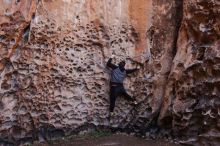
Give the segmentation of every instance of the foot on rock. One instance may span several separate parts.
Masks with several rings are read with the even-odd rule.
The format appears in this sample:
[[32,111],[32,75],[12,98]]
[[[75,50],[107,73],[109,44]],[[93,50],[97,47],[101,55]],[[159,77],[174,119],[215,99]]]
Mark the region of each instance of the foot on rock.
[[136,105],[139,103],[136,101],[134,101],[133,104]]
[[109,115],[108,119],[110,120],[115,114],[113,113],[115,112],[110,112]]

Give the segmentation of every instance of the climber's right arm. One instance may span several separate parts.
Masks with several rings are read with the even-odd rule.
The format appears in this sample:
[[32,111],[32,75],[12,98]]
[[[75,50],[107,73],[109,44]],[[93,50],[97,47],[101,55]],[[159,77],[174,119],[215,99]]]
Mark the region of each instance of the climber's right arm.
[[107,66],[112,69],[116,69],[118,67],[116,65],[112,63],[112,60],[114,57],[112,54],[111,59],[110,57],[107,63]]

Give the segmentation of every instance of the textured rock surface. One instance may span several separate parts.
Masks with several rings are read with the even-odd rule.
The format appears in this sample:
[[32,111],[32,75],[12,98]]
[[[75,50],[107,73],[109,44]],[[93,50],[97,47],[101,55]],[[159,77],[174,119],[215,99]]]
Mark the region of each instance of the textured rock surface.
[[[127,63],[127,68],[132,68],[141,65],[141,70],[125,81],[125,86],[132,95],[136,96],[140,104],[135,108],[122,98],[118,98],[115,111],[117,116],[112,119],[111,127],[129,130],[130,129],[142,134],[152,134],[159,133],[180,137],[183,143],[205,145],[219,145],[219,92],[218,78],[220,39],[219,1],[191,0],[187,1],[177,0],[169,0],[165,1],[159,0],[74,0],[1,0],[0,5],[0,71],[1,75],[0,82],[0,138],[0,142],[17,144],[27,141],[40,140],[44,137],[55,137],[73,133],[88,125],[103,126],[110,126],[107,119],[109,102],[108,92],[109,78],[109,71],[105,66],[106,61],[111,54],[116,54],[115,64],[124,58]],[[157,122],[162,130],[157,129]]]
[[[220,144],[220,132],[219,128],[220,120],[220,105],[219,82],[219,63],[220,35],[220,19],[219,15],[220,2],[217,0],[210,1],[200,0],[191,0],[189,1],[184,1],[183,17],[177,43],[177,50],[169,77],[163,104],[163,108],[161,109],[160,120],[164,125],[169,125],[173,130],[175,136],[184,138],[183,143],[201,146],[212,145],[212,146]],[[173,123],[171,125],[167,123]]]
[[[128,67],[135,67],[146,59],[145,55],[149,49],[145,40],[145,34],[150,25],[150,21],[151,1],[140,0],[137,4],[135,1],[115,0],[89,0],[85,1],[79,0],[65,0],[53,1],[49,0],[33,1],[26,0],[22,1],[10,0],[2,0],[1,5],[1,68],[1,123],[0,136],[3,141],[19,142],[36,139],[41,139],[42,135],[48,134],[52,136],[58,136],[73,132],[81,126],[92,124],[99,126],[109,126],[108,118],[109,99],[108,95],[109,81],[109,71],[105,67],[106,60],[112,54],[117,54],[115,63],[122,59],[126,59],[128,63]],[[125,100],[119,99],[116,109],[118,116],[113,122],[113,127],[121,127],[130,121],[124,122],[133,107]],[[138,94],[133,92],[135,80],[128,79],[126,82],[126,87],[131,89],[132,94]]]

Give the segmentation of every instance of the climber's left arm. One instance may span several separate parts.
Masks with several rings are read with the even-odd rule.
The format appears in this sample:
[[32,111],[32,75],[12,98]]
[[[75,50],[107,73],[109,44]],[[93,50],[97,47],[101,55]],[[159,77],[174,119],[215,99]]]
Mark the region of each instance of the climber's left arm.
[[139,70],[140,69],[136,68],[134,69],[126,69],[126,74],[130,74],[135,72]]

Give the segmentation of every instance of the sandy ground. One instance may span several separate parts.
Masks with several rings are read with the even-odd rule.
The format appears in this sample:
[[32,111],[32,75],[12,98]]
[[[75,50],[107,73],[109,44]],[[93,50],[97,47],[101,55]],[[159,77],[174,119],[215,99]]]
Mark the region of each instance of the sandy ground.
[[164,140],[144,140],[146,139],[131,136],[119,134],[120,135],[113,135],[104,137],[94,138],[82,138],[63,140],[59,140],[53,141],[49,144],[34,144],[34,146],[73,146],[182,146],[180,145],[168,142]]

